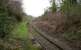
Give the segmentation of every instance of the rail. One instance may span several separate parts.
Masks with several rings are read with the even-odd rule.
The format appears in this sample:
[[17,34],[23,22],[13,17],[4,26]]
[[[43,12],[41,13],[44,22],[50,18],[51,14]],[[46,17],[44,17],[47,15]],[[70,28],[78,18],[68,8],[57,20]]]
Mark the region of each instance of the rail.
[[[50,36],[36,27],[35,25],[32,25],[32,29],[37,32],[40,36],[46,40],[51,44],[54,46],[56,46],[56,47],[60,49],[58,50],[71,50],[73,49],[68,46],[68,45],[61,41],[56,38],[54,38]],[[45,44],[43,44],[41,43],[43,42],[39,43],[43,45]],[[38,36],[37,38],[39,38]],[[39,41],[40,41],[40,40],[39,39]],[[47,46],[45,46],[45,47],[46,47]]]

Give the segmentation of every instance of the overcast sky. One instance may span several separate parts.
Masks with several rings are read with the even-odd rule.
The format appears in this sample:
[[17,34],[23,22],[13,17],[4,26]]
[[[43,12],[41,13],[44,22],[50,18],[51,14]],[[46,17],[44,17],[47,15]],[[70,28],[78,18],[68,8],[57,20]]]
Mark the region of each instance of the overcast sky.
[[23,6],[25,13],[27,13],[29,15],[35,16],[36,17],[42,15],[44,13],[44,9],[45,9],[50,6],[50,4],[49,0],[23,0]]

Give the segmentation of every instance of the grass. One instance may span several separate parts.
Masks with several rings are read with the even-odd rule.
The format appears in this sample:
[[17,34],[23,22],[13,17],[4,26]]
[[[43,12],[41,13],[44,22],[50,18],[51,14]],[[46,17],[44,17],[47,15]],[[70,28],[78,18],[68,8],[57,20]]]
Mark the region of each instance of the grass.
[[16,37],[23,38],[27,38],[29,31],[28,33],[28,29],[26,23],[27,22],[21,22],[23,23],[19,23],[19,25],[17,25],[13,32],[13,33]]
[[24,43],[21,44],[26,44],[24,46],[24,50],[39,50],[39,48],[38,47],[34,47],[32,44],[31,39],[30,41],[29,36],[30,32],[28,31],[29,27],[27,24],[27,22],[23,21],[24,22],[18,23],[20,24],[16,26],[12,33],[13,33],[13,37],[17,38],[21,38],[19,39],[24,40]]

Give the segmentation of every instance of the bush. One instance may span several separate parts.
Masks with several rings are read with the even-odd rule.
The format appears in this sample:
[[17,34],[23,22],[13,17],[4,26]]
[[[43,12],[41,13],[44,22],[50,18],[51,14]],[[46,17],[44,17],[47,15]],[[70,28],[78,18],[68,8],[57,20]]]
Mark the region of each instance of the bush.
[[[16,24],[18,24],[20,20],[21,21],[22,18],[22,14],[23,13],[21,8],[21,5],[18,4],[17,3],[21,3],[19,1],[16,3],[15,1],[12,0],[12,1],[11,0],[0,0],[0,1],[2,1],[2,2],[0,2],[0,38],[4,38],[6,35],[10,34],[11,32],[14,28]],[[16,3],[16,5],[12,3]],[[18,10],[17,13],[15,11]],[[16,8],[14,9],[14,8]],[[13,10],[13,11],[12,11]],[[14,12],[13,12],[14,11]],[[20,12],[21,11],[21,12]]]
[[65,15],[65,29],[67,29],[67,28],[72,26],[76,24],[79,24],[81,21],[81,16],[80,18],[81,14],[81,5],[77,3],[73,2],[75,3],[70,2],[69,0],[65,0],[62,5],[61,8],[62,13]]
[[[62,13],[66,16],[63,17],[65,17],[64,30],[64,34],[65,38],[66,38],[71,41],[73,40],[74,41],[75,40],[79,42],[80,42],[81,38],[81,5],[77,3],[75,3],[69,2],[69,0],[65,0],[62,5],[61,8]],[[70,0],[71,1],[73,0]]]

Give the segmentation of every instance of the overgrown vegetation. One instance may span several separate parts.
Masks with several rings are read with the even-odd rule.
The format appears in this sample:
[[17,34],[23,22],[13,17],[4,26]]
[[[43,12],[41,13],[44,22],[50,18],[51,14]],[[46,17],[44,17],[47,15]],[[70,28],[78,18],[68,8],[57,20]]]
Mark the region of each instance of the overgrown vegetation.
[[[29,24],[26,23],[30,23],[29,22],[31,19],[32,18],[24,14],[23,10],[22,12],[21,4],[21,0],[15,1],[17,0],[0,0],[0,50],[38,50],[38,48],[33,46],[31,40],[29,38],[29,33],[28,28],[29,30]],[[24,17],[25,16],[27,17]]]
[[[75,36],[75,34],[77,34],[81,35],[81,34],[77,32],[80,30],[81,24],[80,25],[81,21],[81,7],[80,3],[77,2],[77,0],[65,0],[65,2],[64,0],[61,8],[62,8],[61,12],[62,11],[64,15],[65,13],[65,19],[66,17],[65,22],[65,26],[64,24],[65,28],[64,26],[65,32],[68,32],[71,34],[72,31],[72,37]],[[76,35],[76,36],[78,36],[75,38],[79,39],[77,38],[78,37],[79,37],[81,36]],[[70,31],[71,32],[69,32],[69,31]]]
[[[21,13],[23,13],[21,9],[21,5],[17,5],[16,7],[15,4],[18,4],[14,2],[22,3],[18,1],[10,1],[10,0],[0,0],[1,2],[0,2],[0,36],[1,38],[5,38],[5,36],[6,36],[11,33],[10,33],[13,29],[15,27],[15,25],[19,23],[20,19],[22,19],[22,17],[23,15]],[[20,10],[17,13],[13,12],[13,11],[16,11],[17,9]],[[17,7],[19,7],[19,9]],[[13,8],[10,8],[13,7]],[[14,8],[16,8],[14,9]],[[14,10],[12,11],[12,10]],[[21,13],[20,12],[21,11]],[[15,3],[15,4],[14,3]],[[19,16],[18,16],[19,15]],[[20,16],[21,15],[21,16]]]
[[37,22],[36,20],[37,24],[36,24],[38,27],[39,28],[44,31],[45,31],[50,35],[54,37],[54,36],[57,37],[59,36],[62,40],[64,38],[69,44],[70,45],[74,47],[74,49],[77,48],[76,50],[80,50],[81,49],[80,45],[81,47],[81,41],[80,43],[81,39],[81,4],[80,0],[62,0],[61,6],[59,7],[60,9],[61,10],[57,11],[58,9],[57,7],[56,10],[53,14],[52,10],[53,12],[53,9],[55,10],[55,8],[54,9],[53,7],[56,7],[57,6],[53,3],[55,0],[52,1],[53,5],[52,3],[51,7],[52,5],[52,9],[49,9],[49,11],[46,11],[44,15],[42,17],[41,16]]

